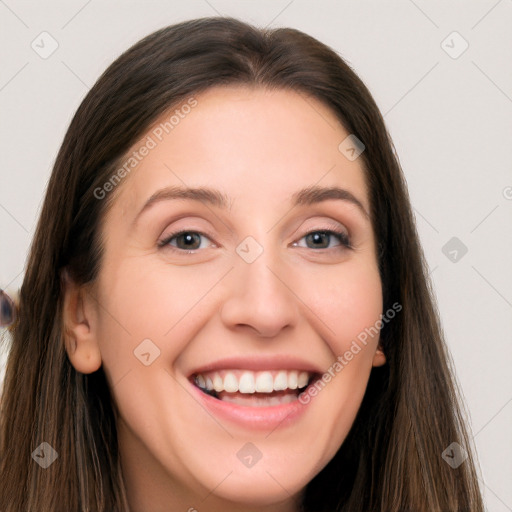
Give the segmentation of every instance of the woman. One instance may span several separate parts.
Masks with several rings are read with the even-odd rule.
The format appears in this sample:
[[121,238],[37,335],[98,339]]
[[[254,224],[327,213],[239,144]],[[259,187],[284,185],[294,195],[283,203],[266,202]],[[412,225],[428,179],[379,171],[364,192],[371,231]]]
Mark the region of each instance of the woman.
[[20,294],[18,322],[14,324],[1,411],[1,510],[158,511],[162,510],[255,511],[483,511],[475,469],[402,173],[378,108],[363,83],[337,54],[311,37],[292,29],[260,30],[231,18],[204,18],[165,28],[138,42],[107,69],[81,104],[68,130],[53,171]]

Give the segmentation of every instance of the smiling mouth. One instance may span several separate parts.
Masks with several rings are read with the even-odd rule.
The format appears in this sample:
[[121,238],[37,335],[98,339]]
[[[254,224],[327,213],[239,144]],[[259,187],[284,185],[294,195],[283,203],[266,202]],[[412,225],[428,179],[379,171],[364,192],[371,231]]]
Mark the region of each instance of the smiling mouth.
[[233,369],[198,373],[191,376],[191,382],[204,393],[218,400],[248,407],[264,407],[275,406],[296,401],[300,393],[304,391],[319,375],[311,372],[298,370],[256,371]]

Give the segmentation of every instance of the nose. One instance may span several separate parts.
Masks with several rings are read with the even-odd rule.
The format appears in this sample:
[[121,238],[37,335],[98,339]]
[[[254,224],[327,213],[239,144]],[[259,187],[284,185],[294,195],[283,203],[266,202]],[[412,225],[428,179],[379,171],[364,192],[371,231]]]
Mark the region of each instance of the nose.
[[259,337],[276,337],[282,330],[296,326],[299,312],[298,299],[293,290],[293,280],[290,272],[265,250],[253,263],[247,263],[243,260],[238,261],[234,271],[230,273],[228,288],[226,292],[227,297],[223,304],[221,311],[221,318],[226,328],[239,330],[243,328],[255,331]]

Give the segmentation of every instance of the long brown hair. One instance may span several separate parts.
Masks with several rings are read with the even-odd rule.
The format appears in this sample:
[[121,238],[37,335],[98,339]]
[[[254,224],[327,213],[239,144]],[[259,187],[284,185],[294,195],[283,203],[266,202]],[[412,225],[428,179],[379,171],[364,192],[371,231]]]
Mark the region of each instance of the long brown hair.
[[[381,341],[388,363],[372,371],[364,399],[350,433],[333,459],[306,487],[303,511],[392,512],[483,512],[483,506],[470,446],[422,250],[419,243],[405,181],[382,117],[369,91],[348,65],[330,48],[298,30],[286,28],[262,30],[232,18],[195,19],[159,30],[143,39],[118,58],[102,75],[78,108],[64,139],[51,176],[20,293],[19,320],[11,329],[12,345],[7,364],[0,418],[0,509],[5,512],[28,510],[129,511],[120,466],[112,398],[102,369],[87,376],[76,371],[66,357],[62,319],[62,272],[64,268],[76,283],[93,283],[102,261],[101,225],[114,194],[100,202],[93,193],[112,176],[126,153],[164,112],[177,103],[210,87],[235,84],[294,90],[317,98],[333,110],[346,130],[364,143],[365,149],[361,156],[370,197],[372,223],[379,249],[378,260],[383,287],[384,312],[398,302],[404,309],[381,330]],[[44,441],[58,452],[57,462],[43,470],[30,455]],[[468,452],[468,458],[455,469],[443,460],[442,452],[455,441]]]

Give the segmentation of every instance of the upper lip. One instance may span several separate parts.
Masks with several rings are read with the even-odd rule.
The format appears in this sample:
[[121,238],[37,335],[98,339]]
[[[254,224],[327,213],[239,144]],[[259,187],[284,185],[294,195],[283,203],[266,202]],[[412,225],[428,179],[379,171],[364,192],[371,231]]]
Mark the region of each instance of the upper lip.
[[235,369],[242,369],[254,371],[275,370],[293,370],[306,371],[312,373],[322,373],[322,370],[310,362],[290,355],[272,355],[262,356],[258,356],[230,357],[217,360],[197,367],[190,374],[190,376],[197,374],[218,370]]

